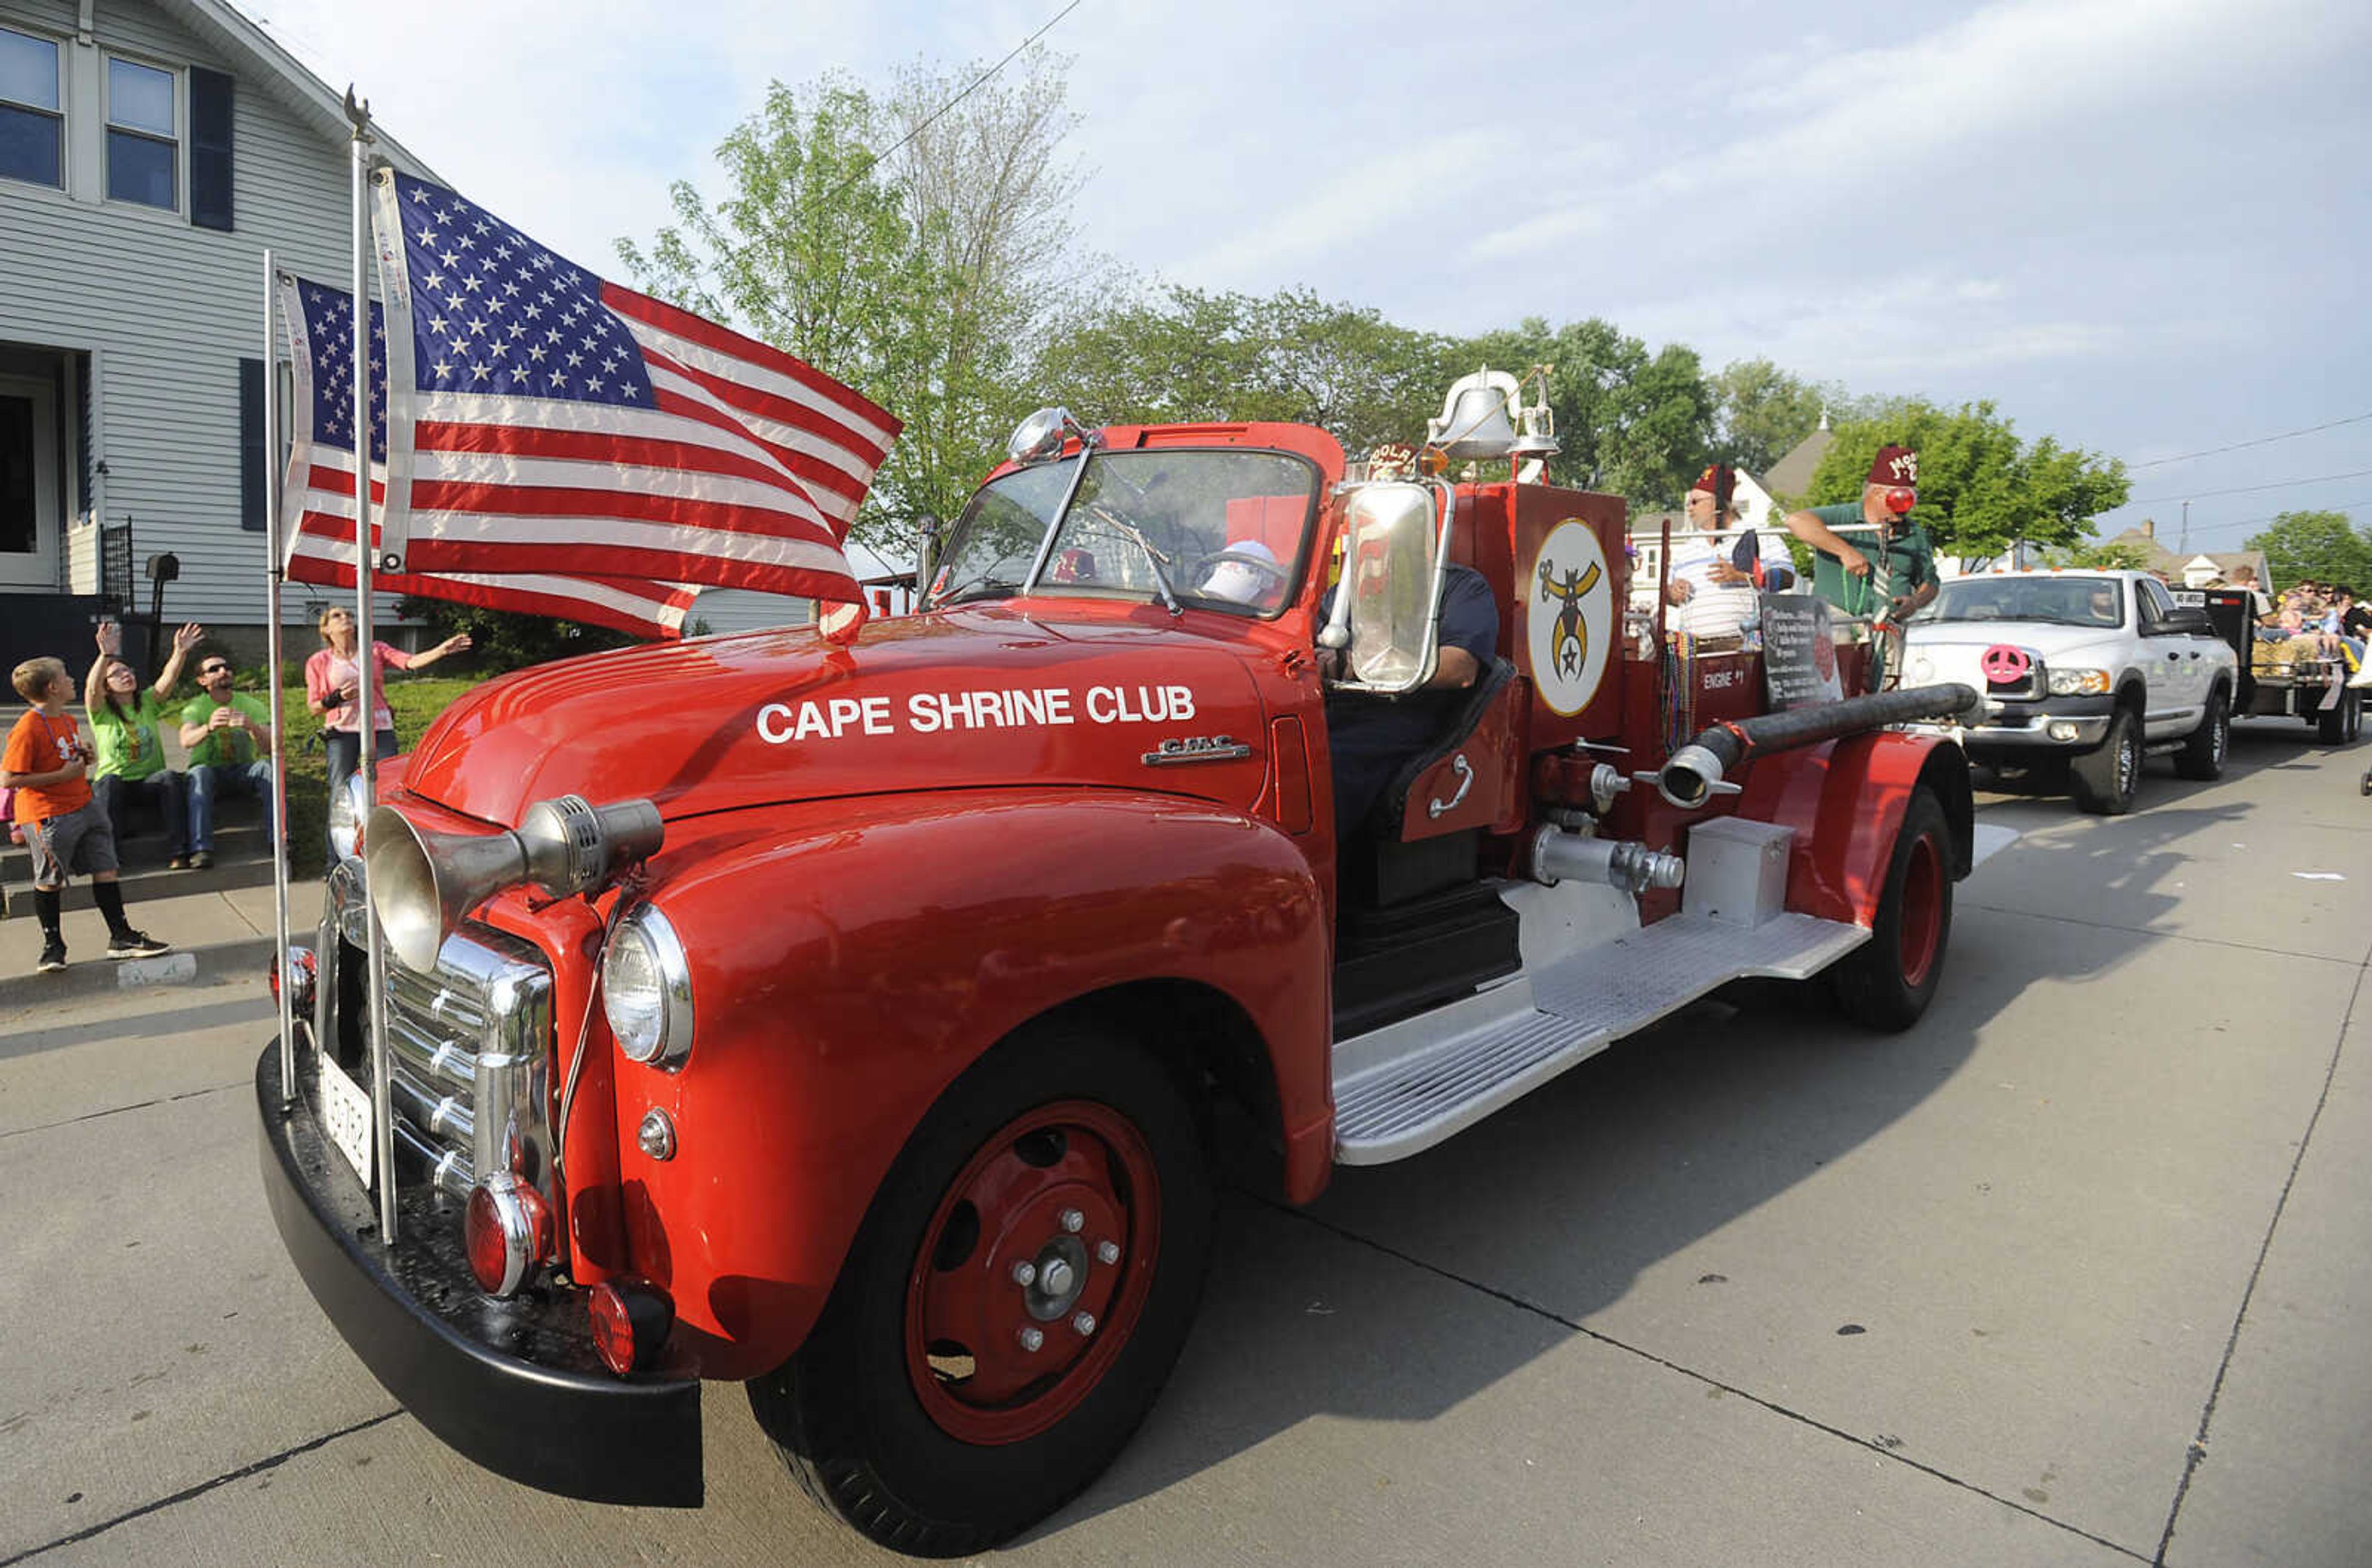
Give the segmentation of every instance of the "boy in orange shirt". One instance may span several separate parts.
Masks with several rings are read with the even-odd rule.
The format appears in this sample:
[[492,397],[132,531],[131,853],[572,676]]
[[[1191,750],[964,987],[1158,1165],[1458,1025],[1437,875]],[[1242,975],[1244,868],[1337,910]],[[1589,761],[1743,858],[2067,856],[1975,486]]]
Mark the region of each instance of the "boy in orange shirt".
[[66,704],[75,689],[61,659],[45,656],[17,666],[11,680],[19,696],[33,706],[16,724],[0,756],[0,786],[14,789],[14,819],[22,828],[31,856],[37,913],[45,936],[38,969],[42,972],[63,971],[67,965],[61,926],[62,896],[68,876],[79,870],[91,876],[94,900],[110,927],[109,958],[126,958],[165,953],[170,947],[129,926],[123,913],[114,842],[106,817],[95,807],[86,772],[93,756]]

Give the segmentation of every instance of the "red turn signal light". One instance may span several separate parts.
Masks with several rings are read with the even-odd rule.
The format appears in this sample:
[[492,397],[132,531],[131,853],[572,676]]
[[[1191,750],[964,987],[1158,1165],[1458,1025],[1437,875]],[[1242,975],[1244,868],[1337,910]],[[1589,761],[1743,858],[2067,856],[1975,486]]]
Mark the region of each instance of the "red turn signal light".
[[671,1330],[674,1317],[671,1299],[659,1288],[636,1280],[605,1281],[589,1288],[587,1305],[591,1330],[598,1353],[611,1371],[621,1376],[649,1369]]
[[521,1288],[551,1250],[552,1228],[549,1210],[541,1194],[508,1172],[499,1172],[478,1184],[469,1198],[464,1223],[465,1249],[471,1271],[483,1291],[498,1297],[509,1297]]

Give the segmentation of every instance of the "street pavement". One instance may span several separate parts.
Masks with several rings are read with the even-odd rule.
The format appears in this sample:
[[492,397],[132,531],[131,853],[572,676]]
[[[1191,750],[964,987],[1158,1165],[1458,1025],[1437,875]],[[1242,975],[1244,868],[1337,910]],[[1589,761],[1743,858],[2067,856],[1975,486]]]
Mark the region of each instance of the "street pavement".
[[[1980,818],[2024,835],[1960,887],[1943,994],[1918,1028],[1897,1038],[1855,1032],[1795,989],[1765,985],[1687,1010],[1436,1150],[1394,1167],[1344,1170],[1306,1213],[1230,1192],[1204,1311],[1176,1376],[1144,1429],[1084,1498],[996,1558],[1016,1564],[1902,1564],[2357,1567],[2372,1560],[2372,1346],[2359,1328],[2372,1304],[2372,1001],[2362,993],[2372,947],[2372,805],[2356,789],[2372,748],[2324,752],[2286,726],[2242,725],[2225,780],[2188,784],[2154,761],[2134,816],[2087,819],[2060,799],[1984,790]],[[250,1073],[273,1028],[260,968],[272,927],[268,888],[167,900],[138,918],[197,955],[191,974],[41,992],[16,921],[0,922],[0,1564],[879,1563],[893,1560],[826,1519],[796,1493],[731,1386],[706,1391],[708,1506],[688,1514],[586,1505],[519,1488],[459,1460],[400,1411],[331,1331],[282,1254],[261,1198]]]

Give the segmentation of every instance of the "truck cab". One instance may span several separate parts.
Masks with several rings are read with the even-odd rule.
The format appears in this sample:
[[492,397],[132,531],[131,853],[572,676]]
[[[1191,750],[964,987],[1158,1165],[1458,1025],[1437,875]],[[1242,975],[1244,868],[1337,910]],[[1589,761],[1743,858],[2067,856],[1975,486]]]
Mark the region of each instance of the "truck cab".
[[[1625,636],[1624,502],[1521,478],[1541,423],[1500,379],[1473,420],[1456,389],[1424,445],[1352,464],[1326,432],[1285,423],[1088,427],[1056,409],[1032,416],[951,532],[918,610],[836,641],[805,627],[599,656],[517,673],[471,692],[336,819],[344,847],[313,947],[285,970],[308,988],[294,1075],[267,1050],[256,1074],[267,1193],[299,1272],[360,1356],[422,1422],[470,1458],[536,1486],[610,1501],[692,1505],[702,1498],[698,1383],[736,1379],[805,1490],[877,1541],[925,1555],[979,1551],[1039,1521],[1095,1479],[1149,1407],[1185,1339],[1210,1254],[1214,1143],[1246,1138],[1287,1202],[1313,1201],[1334,1166],[1412,1157],[1732,979],[1820,981],[1855,1027],[1910,1028],[1942,983],[1954,885],[1976,859],[1966,764],[1958,748],[1887,726],[1973,701],[1966,687],[1858,695],[1858,649],[1822,644],[1845,700],[1769,714],[1759,651],[1692,658]],[[1363,703],[1424,721],[1371,808],[1338,822],[1332,749]],[[1447,686],[1438,609],[1459,570],[1479,574],[1498,608],[1494,656]]]

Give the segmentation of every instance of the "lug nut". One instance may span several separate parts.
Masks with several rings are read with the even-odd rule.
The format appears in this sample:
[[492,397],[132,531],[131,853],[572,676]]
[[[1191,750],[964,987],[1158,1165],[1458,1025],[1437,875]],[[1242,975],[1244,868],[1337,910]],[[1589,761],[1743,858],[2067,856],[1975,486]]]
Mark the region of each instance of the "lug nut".
[[1082,1311],[1076,1314],[1072,1319],[1072,1326],[1077,1333],[1083,1337],[1092,1335],[1096,1327],[1096,1318],[1089,1313]]
[[1043,1342],[1043,1335],[1041,1330],[1035,1327],[1023,1327],[1018,1333],[1018,1342],[1025,1352],[1035,1353],[1041,1348]]
[[1021,1260],[1015,1263],[1012,1270],[1012,1278],[1017,1285],[1026,1288],[1033,1284],[1037,1277],[1037,1270],[1029,1260]]
[[1059,1216],[1060,1224],[1064,1231],[1075,1234],[1084,1229],[1085,1218],[1083,1213],[1076,1209],[1064,1209]]
[[1117,1244],[1109,1240],[1098,1242],[1096,1253],[1099,1261],[1108,1265],[1116,1263],[1121,1259],[1121,1250]]

